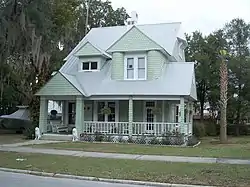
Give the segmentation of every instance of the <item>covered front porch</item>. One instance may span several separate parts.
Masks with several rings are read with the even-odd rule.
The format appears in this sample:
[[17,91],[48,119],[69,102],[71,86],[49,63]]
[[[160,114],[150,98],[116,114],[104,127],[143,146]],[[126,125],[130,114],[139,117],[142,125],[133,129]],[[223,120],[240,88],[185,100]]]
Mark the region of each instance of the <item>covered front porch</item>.
[[[40,115],[39,126],[41,133],[46,134],[50,133],[61,134],[72,134],[72,128],[77,128],[78,136],[89,135],[99,133],[107,135],[128,136],[134,136],[151,135],[159,137],[163,136],[165,134],[182,134],[186,136],[192,135],[193,102],[187,98],[183,97],[138,97],[132,96],[113,98],[108,97],[88,98],[81,96],[40,96]],[[52,119],[49,114],[48,107],[48,101],[50,100],[56,101],[61,104],[61,117]]]

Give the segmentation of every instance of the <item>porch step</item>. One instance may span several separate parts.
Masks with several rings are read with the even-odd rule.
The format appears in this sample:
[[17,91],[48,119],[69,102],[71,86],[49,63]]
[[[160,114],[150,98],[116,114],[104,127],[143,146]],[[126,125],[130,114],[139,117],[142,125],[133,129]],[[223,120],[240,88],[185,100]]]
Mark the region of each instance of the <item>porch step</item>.
[[43,134],[41,138],[41,140],[50,140],[65,141],[71,141],[72,139],[72,135],[55,134]]

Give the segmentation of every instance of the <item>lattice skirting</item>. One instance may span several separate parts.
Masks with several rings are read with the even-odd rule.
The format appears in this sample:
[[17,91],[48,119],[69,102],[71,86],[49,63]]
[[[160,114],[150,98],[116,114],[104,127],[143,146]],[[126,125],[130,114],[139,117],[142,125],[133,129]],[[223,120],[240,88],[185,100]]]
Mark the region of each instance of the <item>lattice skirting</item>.
[[[123,143],[127,143],[144,144],[163,145],[173,145],[184,146],[197,143],[197,142],[193,140],[193,136],[177,135],[164,136],[158,137],[150,135],[133,136],[115,135],[107,135],[99,133],[91,134],[86,134],[82,133],[80,137],[80,141],[91,142],[104,142]],[[195,142],[193,143],[189,141],[193,141]]]

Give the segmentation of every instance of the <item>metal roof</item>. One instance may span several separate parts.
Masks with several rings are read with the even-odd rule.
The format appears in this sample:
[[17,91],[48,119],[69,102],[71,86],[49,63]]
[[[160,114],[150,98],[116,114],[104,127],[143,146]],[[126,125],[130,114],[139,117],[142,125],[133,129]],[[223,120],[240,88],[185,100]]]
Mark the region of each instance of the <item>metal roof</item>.
[[161,76],[157,79],[151,80],[128,81],[124,80],[111,80],[111,60],[101,71],[93,72],[77,72],[74,76],[64,73],[63,74],[67,79],[76,85],[80,92],[84,93],[86,97],[90,96],[99,95],[180,95],[187,96],[191,94],[191,87],[193,79],[194,73],[194,62],[175,62],[166,64]]
[[[168,95],[189,96],[196,100],[196,89],[194,93],[190,93],[195,89],[192,84],[194,75],[194,62],[175,62],[165,63],[165,67],[163,69],[162,74],[159,79],[141,81],[111,80],[111,66],[112,60],[106,63],[100,71],[92,72],[78,72],[78,59],[74,54],[83,46],[88,42],[107,55],[107,49],[118,40],[134,26],[115,26],[113,27],[107,27],[93,28],[79,43],[70,53],[65,59],[66,63],[59,70],[62,75],[69,81],[86,97],[98,95]],[[177,22],[173,23],[154,24],[142,25],[136,25],[136,27],[151,39],[161,46],[163,49],[171,55],[174,53],[175,42],[179,39],[186,42],[184,33],[180,27],[181,23]]]
[[112,45],[123,36],[127,32],[132,28],[130,27],[136,27],[146,35],[162,47],[165,51],[171,55],[173,55],[173,51],[175,43],[178,37],[184,41],[186,41],[184,33],[181,28],[181,22],[174,22],[172,23],[165,23],[153,24],[137,25],[131,26],[131,25],[107,27],[92,28],[88,33],[78,44],[68,55],[64,60],[67,62],[61,67],[60,71],[63,72],[71,71],[74,65],[73,61],[77,58],[74,54],[75,53],[88,42],[101,51],[106,53],[108,48]]

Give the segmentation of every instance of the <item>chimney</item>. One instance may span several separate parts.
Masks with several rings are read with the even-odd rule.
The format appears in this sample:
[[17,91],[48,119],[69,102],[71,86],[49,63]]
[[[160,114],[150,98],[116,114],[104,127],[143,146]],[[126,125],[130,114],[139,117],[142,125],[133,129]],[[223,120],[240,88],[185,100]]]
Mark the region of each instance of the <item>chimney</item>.
[[126,24],[129,25],[136,25],[138,22],[138,15],[136,11],[132,11],[130,17],[126,20]]

